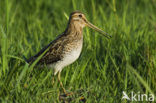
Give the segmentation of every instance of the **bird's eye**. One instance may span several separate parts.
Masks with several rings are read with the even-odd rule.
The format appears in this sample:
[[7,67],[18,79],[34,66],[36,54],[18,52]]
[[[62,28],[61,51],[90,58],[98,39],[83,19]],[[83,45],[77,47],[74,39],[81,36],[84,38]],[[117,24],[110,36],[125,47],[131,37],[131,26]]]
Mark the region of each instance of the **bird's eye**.
[[81,18],[82,16],[80,13],[79,17]]

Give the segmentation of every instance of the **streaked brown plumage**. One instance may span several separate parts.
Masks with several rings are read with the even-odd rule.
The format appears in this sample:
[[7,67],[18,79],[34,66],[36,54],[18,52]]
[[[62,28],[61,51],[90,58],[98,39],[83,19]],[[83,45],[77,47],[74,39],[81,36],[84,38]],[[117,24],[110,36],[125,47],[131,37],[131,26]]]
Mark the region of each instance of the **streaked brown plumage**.
[[63,56],[66,52],[70,52],[71,49],[72,51],[72,47],[75,47],[80,45],[81,43],[78,42],[83,42],[82,28],[80,27],[78,28],[74,26],[71,22],[72,15],[74,15],[76,13],[82,13],[78,11],[75,12],[71,13],[70,19],[69,20],[68,25],[65,31],[66,32],[64,32],[60,35],[53,41],[45,47],[39,52],[34,56],[28,59],[27,61],[30,65],[31,64],[46,50],[49,46],[49,49],[45,54],[39,61],[37,64],[49,64],[54,63],[60,60],[62,60],[60,59],[64,57]]
[[[34,56],[27,60],[28,63],[31,64],[46,50],[48,50],[47,51],[39,61],[37,64],[41,65],[45,64],[54,69],[55,71],[54,75],[56,75],[58,71],[59,73],[58,77],[59,81],[60,81],[60,74],[63,68],[68,65],[72,63],[77,60],[81,52],[83,43],[83,28],[86,26],[90,27],[99,32],[103,34],[104,34],[104,36],[110,37],[110,36],[90,23],[87,20],[85,16],[82,12],[77,11],[70,13],[70,16],[68,24],[66,30],[53,41]],[[63,87],[62,83],[60,82],[61,83],[62,88]]]

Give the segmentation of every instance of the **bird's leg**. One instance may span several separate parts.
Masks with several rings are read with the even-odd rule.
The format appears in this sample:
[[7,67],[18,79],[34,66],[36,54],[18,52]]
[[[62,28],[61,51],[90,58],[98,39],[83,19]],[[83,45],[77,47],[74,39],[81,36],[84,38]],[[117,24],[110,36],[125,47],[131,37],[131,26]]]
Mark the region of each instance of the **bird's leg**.
[[62,88],[65,95],[66,96],[73,95],[72,91],[71,93],[67,93],[61,81],[61,77],[60,79],[61,75],[61,72],[59,71],[58,75],[58,79],[60,83],[61,87]]
[[55,79],[53,75],[52,80],[52,85],[54,85]]
[[61,72],[59,71],[58,75],[58,79],[60,83],[61,87],[62,88],[64,93],[66,94],[66,92],[65,88],[64,88],[62,83],[61,80],[60,75],[61,77]]

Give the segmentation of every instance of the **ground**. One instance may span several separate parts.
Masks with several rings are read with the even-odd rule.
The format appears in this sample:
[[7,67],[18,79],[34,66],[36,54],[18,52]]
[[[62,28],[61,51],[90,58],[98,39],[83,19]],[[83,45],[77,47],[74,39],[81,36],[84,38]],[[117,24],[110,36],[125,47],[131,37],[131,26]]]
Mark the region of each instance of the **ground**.
[[[100,0],[69,0],[65,1],[61,0],[11,0],[0,0],[0,102],[17,102],[21,103],[26,102],[32,102],[36,103],[41,102],[57,102],[70,101],[74,103],[76,102],[99,103],[126,103],[130,100],[122,100],[123,90],[129,97],[132,92],[143,94],[156,94],[156,19],[156,0]],[[67,97],[61,95],[63,92],[58,83],[57,77],[54,78],[55,83],[52,83],[53,74],[53,70],[47,68],[46,66],[42,68],[33,67],[33,65],[29,67],[27,63],[24,60],[23,56],[28,58],[32,56],[56,37],[64,31],[67,25],[69,14],[75,10],[79,10],[84,13],[89,21],[111,35],[112,35],[112,39],[107,39],[97,32],[88,28],[84,28],[83,35],[84,33],[84,43],[82,52],[80,58],[74,63],[64,68],[61,75],[61,79],[66,90],[75,94]],[[142,100],[146,103],[146,99]],[[84,99],[80,100],[83,96]]]

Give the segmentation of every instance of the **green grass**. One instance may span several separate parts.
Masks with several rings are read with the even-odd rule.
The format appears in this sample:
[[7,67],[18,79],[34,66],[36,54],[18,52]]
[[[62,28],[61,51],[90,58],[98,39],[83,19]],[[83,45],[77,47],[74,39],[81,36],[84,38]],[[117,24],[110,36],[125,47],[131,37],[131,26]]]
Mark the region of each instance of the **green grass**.
[[[0,102],[17,102],[21,103],[26,102],[28,103],[33,102],[60,102],[58,94],[62,92],[56,77],[55,78],[55,82],[52,86],[53,71],[45,67],[42,69],[34,68],[33,66],[29,67],[27,63],[24,62],[23,55],[27,57],[33,56],[35,54],[42,48],[64,31],[68,21],[68,17],[71,12],[75,10],[79,10],[85,13],[88,20],[106,32],[112,35],[112,39],[107,39],[96,32],[88,28],[84,28],[84,44],[82,53],[79,59],[74,63],[64,68],[62,72],[61,79],[67,91],[75,92],[76,91],[83,90],[82,95],[86,98],[86,102],[91,103],[129,103],[129,101],[121,100],[122,96],[122,91],[126,91],[130,96],[131,91],[138,92],[145,94],[152,93],[156,95],[156,12],[155,14],[156,6],[156,0],[104,0],[68,0],[65,2],[61,0],[0,0]],[[73,103],[78,102],[80,97],[82,97],[77,94],[71,97]]]

